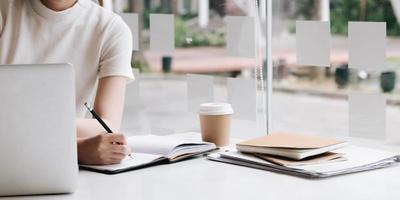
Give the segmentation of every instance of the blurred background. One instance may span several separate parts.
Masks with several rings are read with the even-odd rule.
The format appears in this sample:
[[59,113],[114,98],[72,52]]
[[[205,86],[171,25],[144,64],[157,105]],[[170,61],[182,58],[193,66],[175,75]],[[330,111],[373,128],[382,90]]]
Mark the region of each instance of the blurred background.
[[[400,98],[397,73],[400,67],[400,0],[272,0],[272,44],[273,80],[272,111],[272,130],[277,131],[309,132],[323,134],[348,135],[348,108],[347,97],[350,92],[359,91],[382,93],[387,97],[387,140],[399,142]],[[186,110],[187,89],[186,74],[203,74],[213,76],[215,86],[214,90],[215,98],[222,101],[226,100],[226,77],[235,77],[256,80],[257,104],[257,121],[235,120],[233,126],[237,132],[248,131],[250,136],[265,134],[265,109],[263,96],[265,92],[260,85],[266,78],[265,70],[266,64],[266,0],[104,0],[99,2],[105,7],[117,13],[139,13],[139,42],[140,50],[133,52],[132,67],[140,70],[140,102],[138,107],[138,96],[128,92],[127,103],[127,111],[124,125],[127,130],[137,133],[150,132],[161,134],[199,129],[197,115]],[[347,25],[348,21],[371,21],[386,22],[387,38],[386,52],[388,64],[388,71],[371,72],[360,70],[348,69]],[[331,63],[329,67],[302,66],[296,65],[296,41],[295,28],[296,20],[313,20],[330,21],[332,37],[331,42]],[[229,56],[226,49],[226,16],[248,16],[255,17],[258,34],[258,51],[260,56],[256,58],[242,58]],[[168,54],[149,51],[149,13],[175,14],[175,52]]]

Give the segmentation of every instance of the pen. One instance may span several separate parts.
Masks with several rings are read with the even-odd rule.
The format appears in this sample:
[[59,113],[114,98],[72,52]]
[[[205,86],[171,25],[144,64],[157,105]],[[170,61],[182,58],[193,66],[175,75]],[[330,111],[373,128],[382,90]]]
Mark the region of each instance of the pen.
[[85,106],[93,116],[103,127],[107,132],[108,133],[113,133],[112,131],[107,125],[98,115],[90,105],[86,102],[84,104]]
[[[107,132],[107,134],[109,134],[113,133],[111,129],[107,125],[99,116],[91,106],[86,102],[84,104],[85,106],[93,116],[103,127]],[[131,156],[131,152],[128,156],[133,159],[132,154]]]

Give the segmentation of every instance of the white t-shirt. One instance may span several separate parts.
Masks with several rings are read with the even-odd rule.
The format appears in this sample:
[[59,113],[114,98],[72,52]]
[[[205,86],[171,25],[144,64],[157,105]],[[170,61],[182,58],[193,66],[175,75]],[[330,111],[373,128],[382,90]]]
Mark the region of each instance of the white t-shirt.
[[40,0],[0,0],[0,64],[30,64],[53,63],[71,63],[75,69],[76,91],[76,113],[78,117],[82,117],[85,113],[83,102],[93,100],[98,79],[109,76],[122,76],[132,80],[134,79],[131,68],[132,44],[132,40],[131,33],[128,27],[119,16],[102,8],[90,0],[80,0],[72,7],[64,11],[56,12],[44,6]]

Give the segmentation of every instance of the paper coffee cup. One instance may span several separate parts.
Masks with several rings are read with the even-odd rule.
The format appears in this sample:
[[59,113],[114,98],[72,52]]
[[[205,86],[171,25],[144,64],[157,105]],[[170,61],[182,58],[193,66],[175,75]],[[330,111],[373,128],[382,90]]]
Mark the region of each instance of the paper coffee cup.
[[201,133],[203,141],[210,142],[216,144],[216,146],[220,147],[229,145],[230,131],[231,115],[233,114],[233,110],[230,104],[226,103],[205,103],[200,105],[199,115],[200,117]]

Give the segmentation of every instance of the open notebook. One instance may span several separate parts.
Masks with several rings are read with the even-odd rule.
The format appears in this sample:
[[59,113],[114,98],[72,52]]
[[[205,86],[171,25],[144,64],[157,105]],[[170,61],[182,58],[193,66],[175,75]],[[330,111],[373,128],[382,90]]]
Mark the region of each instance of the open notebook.
[[147,167],[159,164],[166,164],[178,161],[208,152],[217,148],[213,143],[203,142],[198,139],[182,139],[176,136],[178,135],[168,136],[144,135],[146,136],[131,136],[127,138],[130,147],[133,153],[132,157],[126,157],[120,164],[108,165],[80,165],[81,168],[102,173],[110,174],[114,174],[136,169]]

